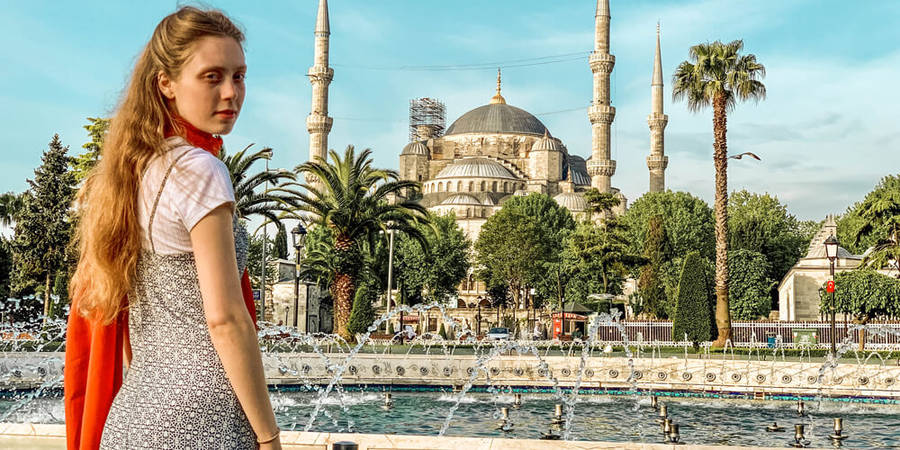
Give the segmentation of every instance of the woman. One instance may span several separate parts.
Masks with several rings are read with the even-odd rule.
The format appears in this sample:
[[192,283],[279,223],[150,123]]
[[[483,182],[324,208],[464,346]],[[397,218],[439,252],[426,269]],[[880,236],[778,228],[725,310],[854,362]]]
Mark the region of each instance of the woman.
[[[75,294],[68,333],[83,319],[92,322],[87,339],[97,339],[99,327],[113,327],[127,314],[127,333],[119,340],[129,370],[106,415],[101,400],[96,406],[71,391],[68,378],[77,379],[79,367],[91,376],[94,364],[116,367],[118,348],[99,363],[70,362],[67,353],[66,378],[67,423],[78,401],[85,417],[71,417],[76,421],[99,421],[102,427],[101,449],[168,448],[280,449],[279,432],[269,399],[254,324],[242,298],[238,274],[246,264],[246,234],[235,234],[234,196],[227,168],[215,157],[222,140],[214,136],[231,132],[245,96],[243,34],[222,12],[183,7],[160,22],[138,60],[104,144],[102,159],[80,192],[81,219],[79,229],[81,256],[70,287]],[[70,447],[96,447],[89,435],[69,439]]]

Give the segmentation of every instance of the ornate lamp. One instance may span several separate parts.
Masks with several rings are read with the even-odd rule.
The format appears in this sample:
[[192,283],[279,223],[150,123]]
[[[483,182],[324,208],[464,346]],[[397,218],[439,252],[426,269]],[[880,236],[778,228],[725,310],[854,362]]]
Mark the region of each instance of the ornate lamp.
[[834,262],[838,255],[838,251],[839,243],[836,237],[832,234],[826,239],[824,243],[826,255],[830,262]]

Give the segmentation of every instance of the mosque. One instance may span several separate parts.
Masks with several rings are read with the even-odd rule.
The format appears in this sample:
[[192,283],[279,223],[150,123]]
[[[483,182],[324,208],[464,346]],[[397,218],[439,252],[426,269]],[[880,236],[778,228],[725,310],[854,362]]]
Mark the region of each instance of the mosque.
[[[422,182],[422,204],[435,213],[454,213],[458,224],[473,241],[477,239],[480,228],[510,197],[534,192],[548,195],[577,216],[583,214],[588,206],[583,194],[591,188],[615,194],[621,202],[614,213],[624,213],[628,200],[611,182],[616,170],[616,161],[611,158],[611,127],[617,111],[610,103],[610,77],[616,59],[610,52],[610,15],[609,0],[597,0],[595,12],[593,50],[588,60],[593,79],[592,101],[587,111],[592,134],[590,154],[586,159],[574,153],[534,115],[509,103],[501,93],[501,75],[498,68],[496,91],[487,103],[463,114],[448,127],[444,127],[444,106],[440,101],[428,98],[410,101],[410,142],[403,147],[399,157],[399,172],[401,179]],[[328,89],[335,71],[329,66],[329,17],[327,0],[319,0],[315,32],[314,63],[308,73],[312,88],[312,107],[306,123],[310,136],[310,159],[317,157],[325,158],[333,120],[328,114]],[[649,127],[649,154],[646,158],[649,174],[649,192],[665,191],[665,170],[669,162],[664,150],[664,133],[668,120],[663,111],[663,84],[659,30],[657,26],[656,52],[651,79],[651,111],[647,119]],[[468,301],[485,292],[483,284],[470,277],[461,285],[460,297]]]
[[[471,239],[475,240],[482,224],[510,197],[535,192],[546,194],[578,216],[588,208],[583,193],[592,188],[613,193],[621,200],[617,213],[624,212],[628,200],[612,183],[617,161],[611,159],[610,130],[616,111],[610,103],[610,76],[616,60],[610,52],[610,17],[609,0],[598,0],[596,6],[593,51],[588,58],[593,77],[592,103],[587,112],[592,134],[591,153],[586,159],[574,153],[537,118],[526,110],[510,105],[501,93],[501,75],[498,68],[496,92],[488,103],[468,111],[444,128],[443,104],[436,100],[425,98],[411,101],[410,128],[411,142],[405,145],[399,155],[399,172],[402,179],[422,182],[423,205],[437,213],[454,212],[459,224]],[[328,88],[334,73],[329,64],[329,21],[327,0],[320,0],[315,33],[315,60],[308,73],[313,88],[312,109],[306,121],[310,137],[310,158],[325,157],[332,118],[328,116]],[[650,150],[646,160],[649,171],[649,188],[651,192],[665,190],[665,172],[669,159],[664,153],[664,132],[668,118],[663,112],[663,81],[658,27],[657,44],[651,83],[651,112],[647,119],[650,131]]]

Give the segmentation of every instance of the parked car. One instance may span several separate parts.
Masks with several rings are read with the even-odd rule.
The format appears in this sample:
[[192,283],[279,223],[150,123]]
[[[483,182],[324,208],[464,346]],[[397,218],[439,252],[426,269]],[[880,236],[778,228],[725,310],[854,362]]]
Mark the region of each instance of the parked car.
[[486,336],[487,340],[508,340],[510,337],[510,329],[503,327],[497,327],[490,329]]

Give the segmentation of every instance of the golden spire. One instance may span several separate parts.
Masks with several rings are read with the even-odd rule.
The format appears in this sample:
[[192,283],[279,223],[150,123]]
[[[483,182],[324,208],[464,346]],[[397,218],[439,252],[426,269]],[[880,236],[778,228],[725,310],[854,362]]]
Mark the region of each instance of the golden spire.
[[501,94],[501,72],[498,66],[497,80],[497,84],[496,93],[491,99],[490,104],[506,104],[505,100]]

